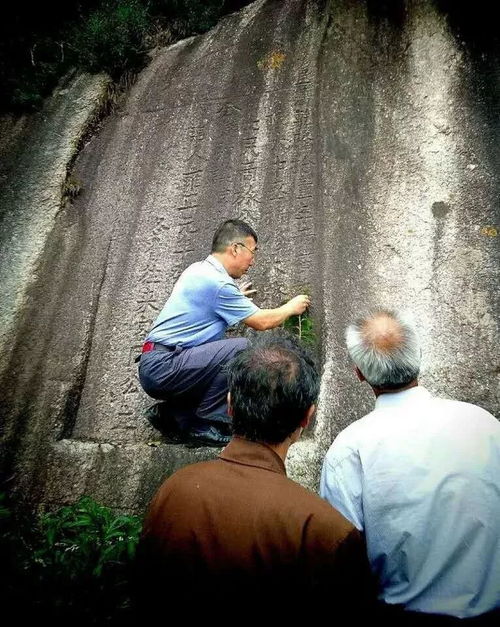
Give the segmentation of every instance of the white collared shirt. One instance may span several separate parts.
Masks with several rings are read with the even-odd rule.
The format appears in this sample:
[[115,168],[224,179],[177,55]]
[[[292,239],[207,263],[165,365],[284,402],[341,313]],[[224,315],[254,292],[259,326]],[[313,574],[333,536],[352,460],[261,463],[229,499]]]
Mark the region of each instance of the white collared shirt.
[[323,465],[320,493],[359,529],[365,531],[369,560],[381,583],[381,597],[389,604],[402,604],[410,610],[466,617],[479,615],[500,606],[500,423],[488,412],[472,404],[436,398],[421,386],[406,391],[379,395],[374,410],[342,431],[329,449]]

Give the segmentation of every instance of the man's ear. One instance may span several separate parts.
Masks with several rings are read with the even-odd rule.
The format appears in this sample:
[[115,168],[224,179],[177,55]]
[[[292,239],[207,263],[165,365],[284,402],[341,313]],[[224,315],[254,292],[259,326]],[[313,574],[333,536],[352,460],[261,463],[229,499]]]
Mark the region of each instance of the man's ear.
[[366,379],[362,373],[357,366],[356,368],[355,366],[355,372],[358,379],[362,382],[366,380]]
[[231,403],[231,396],[230,392],[228,392],[227,397],[227,413],[231,418],[233,415],[233,409]]
[[300,423],[300,427],[304,429],[309,425],[316,410],[316,405],[312,404],[306,412],[304,416],[304,417]]

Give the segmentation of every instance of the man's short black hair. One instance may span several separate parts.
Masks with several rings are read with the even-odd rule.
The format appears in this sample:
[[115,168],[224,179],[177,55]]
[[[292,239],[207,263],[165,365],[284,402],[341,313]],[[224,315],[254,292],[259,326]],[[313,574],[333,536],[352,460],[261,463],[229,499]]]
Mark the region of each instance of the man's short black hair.
[[214,235],[213,239],[211,252],[224,252],[227,247],[234,242],[238,242],[247,237],[251,237],[255,240],[256,244],[258,240],[257,235],[252,227],[243,221],[238,219],[230,219],[222,223],[217,229]]
[[229,388],[233,413],[233,433],[249,440],[273,444],[281,443],[298,428],[307,411],[318,397],[320,380],[318,370],[312,357],[297,338],[289,334],[273,332],[267,333],[248,348],[237,355],[230,363],[228,369]]

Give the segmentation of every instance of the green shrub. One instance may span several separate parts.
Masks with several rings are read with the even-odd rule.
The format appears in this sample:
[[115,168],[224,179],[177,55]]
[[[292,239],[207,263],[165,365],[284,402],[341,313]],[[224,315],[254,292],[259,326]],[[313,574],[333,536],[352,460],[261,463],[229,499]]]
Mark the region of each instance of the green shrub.
[[9,529],[1,525],[2,520],[3,502],[0,497],[0,546],[8,541],[9,545],[15,547],[7,557],[7,569],[6,586],[13,607],[20,606],[16,611],[28,617],[35,616],[57,624],[69,622],[88,625],[122,625],[130,618],[131,567],[141,528],[141,521],[137,516],[117,515],[109,509],[98,504],[90,498],[84,497],[75,504],[41,516],[37,521],[25,519],[21,523],[11,524]]
[[150,20],[147,6],[139,0],[107,0],[84,20],[84,24],[74,29],[72,47],[76,52],[78,64],[81,68],[91,72],[98,72],[105,71],[115,78],[127,69],[137,69],[143,64],[145,56],[145,38],[150,24]]
[[59,571],[63,575],[69,574],[73,577],[85,573],[99,578],[108,566],[124,562],[133,558],[142,522],[137,517],[114,514],[110,509],[100,505],[88,497],[84,497],[77,504],[61,508],[55,513],[50,513],[42,516],[40,522],[41,542],[34,555],[35,561],[44,567]]

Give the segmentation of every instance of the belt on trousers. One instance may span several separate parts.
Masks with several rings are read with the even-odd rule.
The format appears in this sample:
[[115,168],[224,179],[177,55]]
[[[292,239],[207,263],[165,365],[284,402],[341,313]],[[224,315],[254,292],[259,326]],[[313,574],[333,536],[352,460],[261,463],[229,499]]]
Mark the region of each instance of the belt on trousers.
[[160,343],[150,342],[145,342],[142,347],[142,349],[141,353],[150,352],[148,351],[157,350],[167,352],[172,352],[176,350],[176,346],[167,346]]

